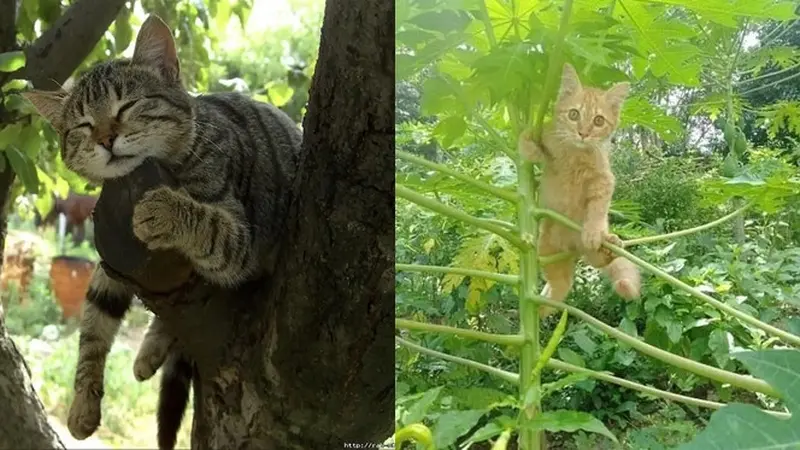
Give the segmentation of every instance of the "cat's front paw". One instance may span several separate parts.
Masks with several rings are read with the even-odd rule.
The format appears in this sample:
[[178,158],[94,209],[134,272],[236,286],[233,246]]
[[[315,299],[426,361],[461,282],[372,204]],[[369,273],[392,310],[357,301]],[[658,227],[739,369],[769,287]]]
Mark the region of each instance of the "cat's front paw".
[[151,250],[177,247],[178,242],[176,231],[178,225],[176,221],[177,213],[181,199],[170,189],[161,187],[146,193],[134,208],[132,224],[134,235],[145,244]]
[[101,418],[101,403],[102,393],[96,391],[91,389],[84,389],[82,390],[77,390],[69,411],[67,425],[71,435],[78,440],[83,440],[90,436],[96,431],[99,426]]
[[[619,238],[616,234],[610,233],[605,236],[605,241],[613,245],[620,247],[624,247],[624,243],[621,238]],[[616,257],[610,249],[603,247],[601,247],[599,251],[603,253],[608,260],[612,260]]]
[[599,227],[587,226],[585,225],[582,231],[581,238],[582,244],[584,249],[590,251],[596,251],[600,248],[603,241],[608,234],[607,231]]

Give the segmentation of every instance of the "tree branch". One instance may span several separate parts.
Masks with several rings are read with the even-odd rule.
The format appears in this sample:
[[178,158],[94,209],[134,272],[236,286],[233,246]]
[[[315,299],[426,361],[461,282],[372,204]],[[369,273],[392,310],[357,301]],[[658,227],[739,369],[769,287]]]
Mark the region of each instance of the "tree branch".
[[[75,3],[46,31],[30,46],[25,49],[26,66],[11,75],[12,79],[29,79],[37,89],[55,90],[69,77],[91,52],[114,20],[127,0],[80,0]],[[6,2],[13,4],[15,0],[0,0]]]

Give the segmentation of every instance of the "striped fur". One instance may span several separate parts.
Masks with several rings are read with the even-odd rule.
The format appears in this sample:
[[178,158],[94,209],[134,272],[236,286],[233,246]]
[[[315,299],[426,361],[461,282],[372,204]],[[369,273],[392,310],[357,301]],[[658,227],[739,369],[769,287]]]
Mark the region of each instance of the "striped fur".
[[[69,92],[30,91],[25,95],[60,134],[62,158],[70,169],[90,180],[100,181],[127,175],[149,157],[159,160],[176,178],[178,189],[159,187],[145,194],[133,210],[133,233],[151,249],[175,249],[189,258],[198,274],[210,282],[228,288],[273,270],[284,218],[288,207],[287,193],[294,176],[302,134],[290,118],[276,108],[233,93],[192,96],[181,86],[178,61],[171,32],[161,20],[151,15],[138,33],[133,59],[102,62],[80,77]],[[68,424],[71,433],[80,440],[92,434],[99,425],[105,359],[134,293],[97,270],[91,283],[85,315],[82,320],[78,368],[75,383],[76,396],[71,407]],[[150,378],[166,359],[170,364],[163,377],[159,414],[159,441],[163,448],[172,448],[185,406],[190,377],[186,373],[191,363],[175,352],[170,332],[156,317],[149,328],[133,368],[138,380]],[[175,399],[166,398],[174,390]]]

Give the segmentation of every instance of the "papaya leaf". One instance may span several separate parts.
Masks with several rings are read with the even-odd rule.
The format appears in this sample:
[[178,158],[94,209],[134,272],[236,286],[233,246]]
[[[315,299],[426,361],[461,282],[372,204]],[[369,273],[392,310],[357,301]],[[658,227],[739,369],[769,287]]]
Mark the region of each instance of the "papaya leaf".
[[15,146],[12,145],[5,148],[5,153],[12,168],[20,178],[28,193],[35,194],[39,194],[39,181],[37,169],[32,160]]
[[780,419],[767,414],[755,406],[742,404],[731,404],[720,409],[712,415],[707,427],[690,442],[681,446],[679,450],[723,449],[727,450],[788,449],[800,448],[800,393],[796,388],[800,383],[800,352],[793,349],[772,349],[757,351],[744,351],[733,354],[753,375],[764,380],[778,391],[792,415],[791,419]]
[[553,432],[574,432],[580,430],[600,434],[607,437],[617,444],[617,439],[602,422],[590,414],[578,411],[562,410],[541,412],[531,423],[530,427],[535,430],[543,430]]
[[13,72],[23,67],[24,67],[26,59],[24,53],[21,51],[11,51],[13,52],[0,53],[0,72]]

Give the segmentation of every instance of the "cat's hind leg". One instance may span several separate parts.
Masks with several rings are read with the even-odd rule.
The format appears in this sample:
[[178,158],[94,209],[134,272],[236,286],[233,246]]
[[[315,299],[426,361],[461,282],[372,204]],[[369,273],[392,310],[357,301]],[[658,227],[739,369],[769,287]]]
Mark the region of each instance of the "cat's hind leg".
[[[574,277],[574,272],[577,259],[575,256],[571,255],[567,257],[542,266],[542,271],[547,284],[543,290],[542,295],[553,301],[561,302],[565,300],[571,289]],[[539,241],[539,256],[550,256],[563,252],[560,248],[551,244],[547,234],[543,233]],[[542,305],[539,309],[540,318],[546,317],[554,312],[554,308]]]
[[101,415],[100,406],[103,395],[104,373],[107,356],[118,332],[121,321],[131,304],[133,293],[128,287],[108,277],[99,265],[93,275],[86,296],[86,302],[80,325],[79,352],[74,385],[75,394],[69,412],[67,424],[70,432],[76,439],[84,439],[94,433],[100,423]]
[[135,378],[140,382],[151,378],[155,373],[163,364],[173,347],[175,340],[173,336],[167,332],[165,325],[157,316],[154,316],[150,323],[135,360],[133,369]]

